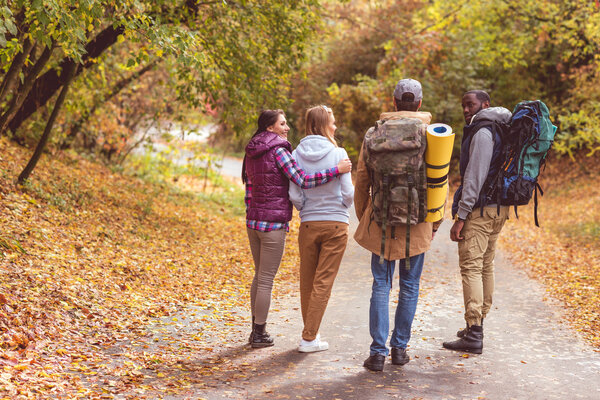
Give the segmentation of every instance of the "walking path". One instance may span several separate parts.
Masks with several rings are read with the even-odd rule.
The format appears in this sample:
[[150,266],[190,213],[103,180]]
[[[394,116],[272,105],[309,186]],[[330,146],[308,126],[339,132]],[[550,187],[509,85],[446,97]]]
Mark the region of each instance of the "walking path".
[[[484,352],[480,356],[442,349],[442,342],[453,338],[456,332],[464,326],[462,296],[456,244],[449,240],[450,221],[446,221],[440,229],[426,257],[421,284],[421,292],[409,348],[410,362],[404,366],[393,366],[388,358],[383,373],[370,372],[361,366],[369,351],[368,315],[371,281],[370,254],[350,239],[321,328],[321,337],[330,343],[330,350],[321,353],[303,354],[296,352],[302,327],[299,295],[295,292],[272,303],[268,329],[275,338],[276,346],[264,349],[252,349],[246,344],[249,331],[233,328],[228,332],[215,333],[215,341],[220,346],[210,358],[198,359],[188,366],[191,371],[216,365],[225,367],[203,379],[202,384],[190,391],[193,395],[208,399],[476,399],[600,399],[600,353],[586,344],[564,322],[561,306],[548,299],[543,286],[527,277],[524,268],[512,265],[499,249],[496,259],[496,288],[493,307],[485,324]],[[351,237],[358,223],[352,209],[350,231]],[[398,297],[398,280],[396,272],[391,300]],[[392,322],[395,302],[390,307]],[[293,231],[288,240],[297,240]],[[246,315],[248,310],[240,310],[240,315]]]
[[[442,225],[426,258],[421,285],[421,295],[413,327],[413,335],[409,345],[410,362],[404,366],[393,366],[388,358],[383,373],[369,372],[361,366],[369,351],[368,315],[371,279],[369,264],[371,255],[350,239],[321,329],[321,337],[329,342],[330,350],[321,353],[303,354],[296,352],[302,325],[298,295],[293,295],[273,302],[268,328],[277,343],[274,347],[263,349],[250,349],[246,343],[248,332],[231,331],[217,356],[195,360],[196,366],[218,363],[229,365],[225,372],[218,372],[207,378],[193,395],[208,399],[455,399],[600,399],[600,354],[584,343],[562,321],[560,307],[547,299],[543,288],[499,253],[496,262],[496,291],[493,308],[485,322],[484,353],[478,356],[444,350],[440,343],[453,337],[458,329],[463,328],[462,291],[458,270],[456,245],[449,240],[450,221]],[[351,233],[357,227],[355,218],[351,223]],[[397,297],[397,276],[392,298]]]

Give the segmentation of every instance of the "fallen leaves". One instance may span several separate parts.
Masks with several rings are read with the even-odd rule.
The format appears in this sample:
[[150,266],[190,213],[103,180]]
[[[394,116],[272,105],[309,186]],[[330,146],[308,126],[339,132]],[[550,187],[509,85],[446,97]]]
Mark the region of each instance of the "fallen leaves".
[[[227,363],[192,369],[195,374],[182,374],[180,361],[209,354],[220,325],[249,327],[249,312],[236,313],[249,308],[249,289],[254,269],[245,231],[244,216],[231,214],[228,207],[164,185],[151,184],[111,172],[107,168],[74,155],[59,155],[50,164],[43,158],[27,186],[22,189],[15,188],[12,179],[27,161],[28,153],[0,137],[0,188],[0,271],[0,397],[38,398],[40,392],[49,397],[90,398],[112,397],[126,393],[134,397],[156,398],[152,393],[177,393],[189,386],[194,376],[209,376],[213,368],[232,368]],[[274,296],[284,295],[293,285],[282,284],[296,279],[297,251],[289,240],[287,252],[276,280]],[[237,198],[242,203],[241,188]],[[179,313],[184,308],[193,312]]]
[[589,158],[581,157],[576,164],[567,159],[550,159],[540,181],[545,193],[539,200],[538,212],[541,228],[535,227],[533,219],[533,204],[519,208],[519,219],[514,218],[513,212],[500,237],[503,247],[508,249],[514,261],[526,268],[530,276],[544,283],[550,295],[562,302],[568,310],[565,314],[571,325],[583,335],[593,346],[600,349],[600,185],[600,172],[599,168],[600,156]]

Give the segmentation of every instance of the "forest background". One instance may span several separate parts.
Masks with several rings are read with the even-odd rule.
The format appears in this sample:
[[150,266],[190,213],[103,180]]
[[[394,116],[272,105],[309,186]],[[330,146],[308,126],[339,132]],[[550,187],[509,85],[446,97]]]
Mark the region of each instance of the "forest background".
[[[511,109],[521,100],[543,99],[558,130],[542,183],[547,194],[541,201],[542,229],[534,230],[528,213],[509,227],[505,246],[570,309],[575,325],[594,346],[600,345],[599,287],[600,192],[597,185],[600,142],[600,1],[500,0],[465,1],[433,0],[241,0],[237,1],[161,0],[0,0],[0,224],[0,263],[4,277],[0,284],[0,327],[5,374],[1,379],[16,385],[18,375],[28,372],[22,359],[36,360],[34,343],[44,350],[44,361],[64,358],[70,335],[67,324],[93,324],[96,313],[116,322],[103,326],[107,333],[143,305],[149,316],[167,315],[212,284],[216,289],[209,301],[225,301],[230,295],[230,282],[212,277],[233,260],[207,253],[202,276],[189,277],[184,268],[195,268],[194,259],[176,256],[181,237],[173,238],[192,218],[199,219],[191,230],[204,247],[227,253],[228,245],[244,252],[244,237],[233,243],[205,229],[231,224],[243,214],[242,191],[219,178],[212,167],[222,153],[241,153],[253,131],[260,109],[283,108],[292,127],[289,138],[295,146],[303,135],[304,110],[314,104],[327,104],[333,108],[338,124],[337,139],[355,162],[364,133],[382,112],[392,109],[392,89],[399,78],[410,77],[423,82],[423,110],[432,112],[434,121],[450,124],[457,134],[454,157],[458,156],[463,119],[460,103],[463,92],[476,88],[488,90],[494,103]],[[99,290],[87,297],[73,287],[87,280],[91,284],[135,292],[145,302],[123,304]],[[161,248],[161,239],[173,246],[151,256],[140,253],[133,265],[121,254],[130,246],[144,245]],[[176,142],[207,127],[217,127],[207,142]],[[192,283],[181,293],[153,273]],[[135,151],[156,142],[166,143],[167,150],[142,153]],[[68,281],[51,284],[43,277],[48,268]],[[165,268],[149,271],[143,264],[163,259]],[[186,165],[174,166],[172,154],[185,154]],[[97,261],[73,261],[89,250]],[[98,272],[108,264],[114,274],[107,277]],[[101,229],[92,222],[111,214]],[[288,248],[290,267],[295,263],[296,251]],[[90,250],[86,237],[102,243]],[[55,346],[43,341],[53,331]],[[201,192],[193,199],[180,190]],[[57,381],[50,372],[38,379]],[[232,298],[243,299],[246,293],[240,289]],[[51,318],[39,310],[58,310]],[[233,256],[242,269],[248,262]],[[159,226],[172,227],[171,232],[157,230]],[[154,291],[161,287],[167,291],[158,295]]]
[[[598,91],[600,25],[598,2],[485,0],[480,2],[420,1],[207,1],[80,1],[4,0],[0,12],[0,64],[3,73],[0,89],[0,134],[29,147],[38,143],[54,109],[60,108],[49,145],[97,154],[114,163],[136,142],[137,134],[150,126],[179,123],[189,130],[206,122],[209,115],[221,128],[213,140],[239,153],[252,132],[259,109],[283,107],[293,128],[290,141],[297,143],[302,136],[304,111],[308,105],[323,103],[333,106],[339,124],[338,139],[355,160],[364,133],[382,111],[391,109],[391,90],[398,79],[409,76],[422,81],[425,95],[422,108],[433,113],[435,120],[450,124],[459,133],[463,118],[459,105],[461,93],[473,87],[490,91],[494,103],[512,109],[520,100],[539,98],[547,102],[558,130],[553,152],[575,159],[592,155],[599,149],[600,95]],[[61,90],[71,85],[63,105],[55,103]]]

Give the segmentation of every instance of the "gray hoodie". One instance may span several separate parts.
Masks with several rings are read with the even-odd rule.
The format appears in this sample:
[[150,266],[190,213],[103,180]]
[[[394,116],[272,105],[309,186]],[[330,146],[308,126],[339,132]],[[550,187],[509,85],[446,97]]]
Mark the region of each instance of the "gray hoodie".
[[[494,142],[493,141],[492,132],[486,128],[480,128],[474,135],[470,145],[469,154],[469,161],[463,179],[463,186],[462,195],[458,205],[458,216],[464,220],[472,210],[473,206],[477,201],[482,187],[488,174],[493,153]],[[478,113],[474,115],[470,123],[474,122],[478,119],[486,119],[506,123],[510,122],[512,115],[510,111],[503,107],[490,107],[479,111]],[[486,206],[496,205],[491,203]]]
[[[350,173],[346,173],[325,184],[311,189],[302,189],[296,185],[290,185],[289,193],[290,199],[294,205],[300,212],[301,221],[336,221],[348,223],[349,219],[348,208],[353,204],[354,189]],[[348,158],[346,151],[340,147],[335,147],[325,136],[315,135],[310,135],[303,138],[292,154],[298,165],[308,173],[312,173],[335,166],[343,159]]]

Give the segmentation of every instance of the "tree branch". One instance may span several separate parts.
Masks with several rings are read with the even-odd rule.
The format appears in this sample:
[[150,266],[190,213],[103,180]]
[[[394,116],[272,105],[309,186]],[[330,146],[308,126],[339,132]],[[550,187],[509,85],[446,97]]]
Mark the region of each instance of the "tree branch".
[[0,118],[0,133],[4,132],[8,123],[12,120],[19,109],[23,105],[26,98],[30,94],[36,78],[48,61],[54,49],[54,44],[50,47],[46,47],[26,77],[23,84],[21,84],[11,100],[7,110],[5,112]]
[[[21,125],[21,124],[47,102],[66,81],[67,78],[64,73],[59,75],[59,71],[68,70],[78,62],[70,58],[65,58],[60,62],[58,66],[48,71],[35,80],[22,105],[14,116],[10,120],[8,126],[14,133]],[[124,27],[120,26],[115,27],[110,25],[101,32],[91,41],[85,47],[86,53],[82,59],[84,64],[82,68],[76,68],[75,77],[79,75],[83,70],[91,65],[89,61],[98,57],[109,47],[116,43],[118,36],[124,32]],[[0,128],[0,133],[4,130]]]
[[2,103],[7,96],[10,91],[12,90],[16,83],[20,72],[22,71],[23,65],[30,54],[33,48],[35,43],[30,39],[26,39],[23,45],[22,51],[17,54],[14,58],[3,80],[2,84],[0,88],[0,103]]
[[156,59],[141,69],[135,72],[129,76],[122,79],[114,85],[106,95],[106,96],[94,103],[92,107],[83,114],[73,125],[67,137],[61,146],[63,149],[69,147],[83,126],[101,105],[106,103],[119,93],[132,82],[138,79],[157,65],[162,60]]

